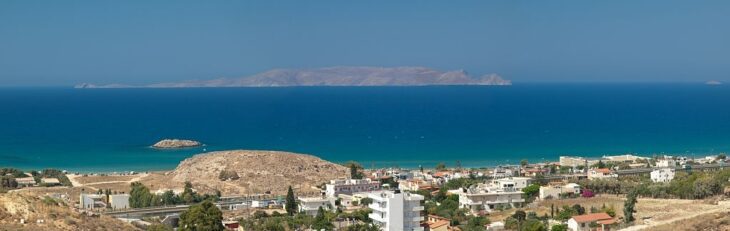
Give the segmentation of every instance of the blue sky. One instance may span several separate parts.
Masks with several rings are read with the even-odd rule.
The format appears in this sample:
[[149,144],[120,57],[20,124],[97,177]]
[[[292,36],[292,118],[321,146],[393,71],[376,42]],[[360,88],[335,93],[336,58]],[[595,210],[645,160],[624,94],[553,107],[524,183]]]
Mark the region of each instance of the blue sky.
[[274,68],[308,68],[343,65],[372,66],[425,66],[445,70],[464,69],[475,75],[497,73],[516,82],[542,82],[683,81],[730,80],[730,1],[356,1],[22,1],[0,0],[0,86],[49,86],[72,85],[80,82],[137,84],[192,79],[245,76]]

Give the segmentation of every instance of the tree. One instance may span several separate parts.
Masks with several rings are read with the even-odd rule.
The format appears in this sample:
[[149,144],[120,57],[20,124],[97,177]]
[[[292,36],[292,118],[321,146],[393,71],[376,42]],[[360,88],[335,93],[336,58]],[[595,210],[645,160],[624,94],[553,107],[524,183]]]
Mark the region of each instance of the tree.
[[633,215],[635,211],[635,204],[637,201],[637,194],[636,190],[633,190],[629,192],[629,193],[624,204],[624,211],[623,209],[624,215],[624,222],[626,223],[630,223],[634,221],[635,219]]
[[287,192],[287,195],[285,201],[286,211],[289,216],[290,216],[294,215],[297,211],[297,204],[292,187],[290,185]]
[[352,179],[361,179],[364,177],[361,171],[364,168],[360,164],[354,161],[349,161],[344,165],[350,169],[350,174]]
[[181,213],[180,218],[180,230],[185,231],[221,231],[225,229],[222,223],[222,212],[217,208],[213,202],[207,200],[199,204],[192,206],[187,210]]
[[556,224],[551,227],[551,231],[568,231],[568,229],[567,224]]
[[152,194],[150,193],[148,188],[139,182],[132,182],[131,185],[130,195],[129,202],[131,208],[140,208],[147,207],[151,206],[152,202]]
[[437,164],[435,168],[438,171],[442,171],[446,170],[446,165],[442,162],[441,162]]
[[147,225],[146,231],[173,231],[173,228],[167,226],[163,224],[153,224],[148,226]]
[[586,211],[584,207],[578,204],[575,204],[571,207],[575,210],[573,211],[576,211],[577,215],[581,215],[585,214]]
[[528,161],[527,159],[522,159],[520,162],[520,166],[524,167],[523,168],[527,166],[529,162]]
[[522,189],[523,193],[524,191],[523,197],[528,200],[527,201],[528,203],[533,201],[534,199],[538,194],[540,190],[540,185],[536,184],[532,184]]
[[520,223],[526,219],[526,214],[525,212],[521,210],[517,210],[512,216],[514,218]]
[[345,228],[344,231],[380,231],[380,228],[376,225],[372,224],[368,224],[356,223],[358,224],[351,225]]
[[332,230],[334,229],[334,225],[326,218],[324,209],[321,207],[319,207],[318,211],[313,224],[312,228],[316,230]]
[[363,197],[360,201],[360,204],[364,205],[362,206],[367,206],[373,203],[373,199],[368,197],[364,198]]

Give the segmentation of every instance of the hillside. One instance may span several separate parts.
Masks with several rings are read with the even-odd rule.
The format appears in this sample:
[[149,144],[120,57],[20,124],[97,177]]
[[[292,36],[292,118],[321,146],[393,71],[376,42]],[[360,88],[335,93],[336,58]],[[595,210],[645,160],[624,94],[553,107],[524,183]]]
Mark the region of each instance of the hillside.
[[85,83],[77,85],[76,88],[113,88],[136,87],[161,88],[208,87],[275,87],[298,86],[416,86],[439,85],[511,85],[511,81],[503,79],[494,73],[478,77],[470,76],[466,71],[460,70],[445,72],[429,68],[421,67],[328,67],[315,69],[277,69],[268,71],[250,76],[238,78],[222,78],[210,80],[199,80],[153,84],[137,86],[117,84],[105,85],[97,85]]
[[[326,161],[310,155],[273,151],[233,150],[198,154],[181,162],[174,170],[163,174],[152,174],[141,181],[148,185],[154,185],[153,189],[166,188],[174,189],[181,188],[185,181],[190,181],[197,190],[204,192],[219,190],[225,194],[239,195],[246,194],[264,193],[268,191],[274,194],[284,194],[289,185],[301,192],[314,191],[313,186],[317,186],[329,180],[348,176],[349,172],[346,167]],[[226,180],[221,180],[222,176]]]

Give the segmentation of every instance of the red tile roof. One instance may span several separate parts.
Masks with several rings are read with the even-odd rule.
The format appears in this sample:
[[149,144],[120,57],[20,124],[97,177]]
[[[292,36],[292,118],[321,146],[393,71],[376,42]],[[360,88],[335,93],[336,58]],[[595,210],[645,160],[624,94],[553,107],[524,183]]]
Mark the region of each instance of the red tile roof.
[[592,214],[588,214],[576,216],[574,216],[571,218],[577,221],[575,222],[582,223],[591,222],[595,221],[612,220],[613,218],[606,213],[594,213]]

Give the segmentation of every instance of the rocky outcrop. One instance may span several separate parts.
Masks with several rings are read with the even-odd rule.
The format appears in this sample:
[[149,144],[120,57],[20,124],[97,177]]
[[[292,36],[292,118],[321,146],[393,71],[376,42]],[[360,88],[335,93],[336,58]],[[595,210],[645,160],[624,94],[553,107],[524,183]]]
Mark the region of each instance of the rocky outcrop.
[[268,71],[251,76],[239,78],[222,78],[218,79],[163,83],[140,86],[118,85],[104,85],[82,84],[75,86],[79,88],[113,88],[136,87],[161,88],[208,87],[279,87],[302,86],[417,86],[440,85],[511,85],[511,81],[502,79],[499,75],[490,74],[479,77],[470,76],[465,70],[447,71],[446,72],[424,67],[329,67],[314,69],[277,69]]
[[[274,194],[285,194],[288,187],[292,186],[298,192],[316,191],[312,188],[333,179],[342,178],[349,176],[349,170],[344,166],[326,161],[311,155],[274,151],[233,150],[198,154],[181,162],[174,171],[168,173],[166,177],[170,187],[177,187],[187,181],[191,182],[195,188],[202,191],[219,190],[225,194],[237,195],[263,193],[270,192]],[[237,177],[227,177],[221,180],[221,172],[225,172],[224,175],[234,175]]]
[[164,139],[152,145],[152,147],[157,148],[162,148],[166,149],[171,148],[182,148],[197,147],[203,145],[200,142],[192,140],[170,139]]

